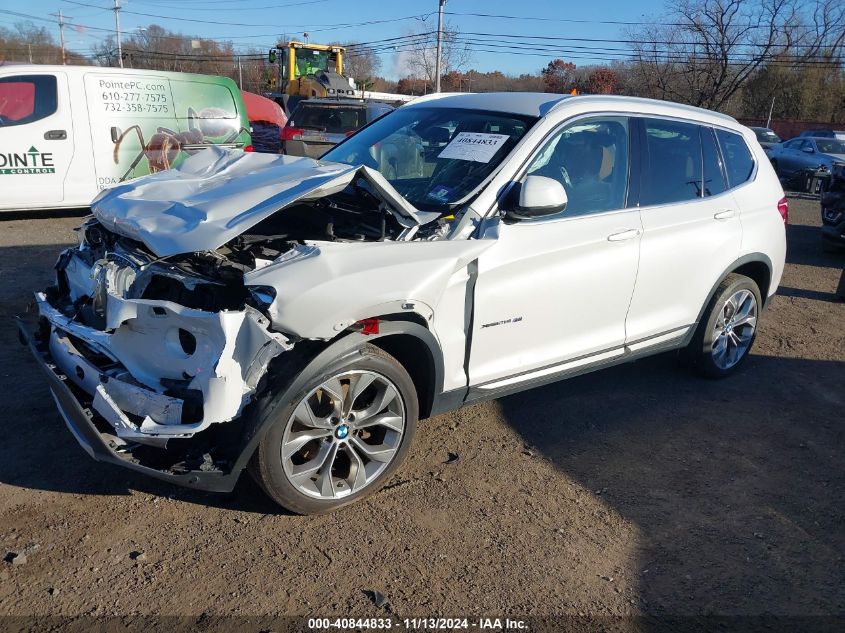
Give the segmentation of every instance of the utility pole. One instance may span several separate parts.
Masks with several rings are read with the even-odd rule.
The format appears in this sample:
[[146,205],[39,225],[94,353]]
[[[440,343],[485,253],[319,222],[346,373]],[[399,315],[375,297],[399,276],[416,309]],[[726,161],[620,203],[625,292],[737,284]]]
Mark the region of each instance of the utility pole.
[[442,28],[444,5],[445,7],[446,0],[439,0],[437,38],[435,68],[435,92],[439,93],[441,90],[441,63],[442,41],[443,28]]
[[116,36],[118,52],[118,56],[119,66],[123,69],[123,61],[121,37],[120,19],[119,15],[120,9],[120,0],[114,0],[115,24]]
[[775,97],[773,96],[767,121],[766,126],[768,128],[770,128],[772,115],[773,113],[773,109],[775,101]]
[[239,54],[237,57],[238,72],[239,80],[239,87],[242,91],[243,89],[242,68],[241,60],[241,56]]
[[59,18],[60,39],[62,55],[62,64],[65,65],[67,64],[67,58],[65,46],[64,29],[65,21],[64,23],[63,13],[61,10],[57,13],[59,14],[53,13],[49,15],[55,16]]

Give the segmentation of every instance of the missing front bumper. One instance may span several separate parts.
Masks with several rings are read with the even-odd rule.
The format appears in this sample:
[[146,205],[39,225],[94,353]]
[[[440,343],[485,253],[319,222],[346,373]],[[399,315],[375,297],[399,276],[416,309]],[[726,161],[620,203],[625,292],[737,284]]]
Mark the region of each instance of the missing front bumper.
[[[159,465],[154,466],[147,462],[149,453],[158,449],[128,444],[102,429],[106,424],[91,407],[82,390],[76,387],[54,362],[45,343],[39,340],[30,332],[22,321],[18,320],[21,342],[28,346],[36,361],[45,373],[55,402],[67,426],[82,448],[95,460],[115,464],[154,478],[190,488],[216,492],[230,492],[234,487],[248,457],[243,455],[243,448],[234,449],[231,459],[213,459],[198,446],[193,452],[190,447],[180,455],[173,457],[176,461],[168,466],[161,459]],[[192,461],[200,464],[195,468],[190,468],[187,464]]]

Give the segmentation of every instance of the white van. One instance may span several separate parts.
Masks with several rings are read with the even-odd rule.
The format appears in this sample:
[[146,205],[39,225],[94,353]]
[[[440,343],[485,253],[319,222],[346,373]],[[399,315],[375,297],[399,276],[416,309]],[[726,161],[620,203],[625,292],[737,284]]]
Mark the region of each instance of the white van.
[[239,90],[230,78],[170,72],[77,66],[17,65],[0,67],[0,209],[36,209],[86,207],[100,190],[123,181],[178,165],[184,158],[211,144],[242,149],[250,144],[249,123]]

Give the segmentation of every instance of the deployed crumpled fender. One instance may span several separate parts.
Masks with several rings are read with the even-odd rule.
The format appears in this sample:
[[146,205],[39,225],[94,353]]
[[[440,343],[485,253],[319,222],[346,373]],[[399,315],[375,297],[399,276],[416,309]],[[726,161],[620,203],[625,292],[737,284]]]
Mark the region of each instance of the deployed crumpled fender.
[[418,211],[396,192],[379,172],[367,167],[323,162],[305,158],[241,152],[212,146],[184,161],[178,168],[160,172],[103,191],[92,203],[92,211],[99,221],[111,231],[141,242],[159,257],[216,249],[279,210],[297,201],[322,197],[342,190],[357,176],[365,178],[391,207],[398,220],[406,227],[427,223],[437,218],[440,214]]
[[466,266],[494,244],[494,240],[444,240],[438,241],[354,243],[314,242],[298,247],[270,265],[245,275],[247,285],[270,286],[276,290],[276,300],[267,308],[275,329],[305,338],[328,340],[360,319],[411,310],[430,320],[452,275]]

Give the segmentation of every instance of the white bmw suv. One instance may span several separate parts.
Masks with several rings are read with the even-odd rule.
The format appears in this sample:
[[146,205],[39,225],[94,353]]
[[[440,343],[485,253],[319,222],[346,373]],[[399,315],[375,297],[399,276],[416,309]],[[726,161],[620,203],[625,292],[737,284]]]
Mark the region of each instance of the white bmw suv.
[[40,318],[34,334],[22,325],[22,334],[45,369],[55,399],[74,436],[91,456],[179,484],[212,491],[230,491],[246,467],[276,502],[299,513],[328,512],[373,493],[391,477],[409,450],[419,420],[460,406],[660,352],[679,349],[703,376],[723,377],[735,370],[750,352],[761,311],[775,292],[784,267],[787,206],[780,184],[753,132],[724,115],[670,103],[622,97],[507,93],[444,95],[418,99],[367,126],[318,160],[205,149],[173,169],[106,190],[92,203],[93,215],[79,229],[79,244],[59,256],[56,284],[36,294]]

